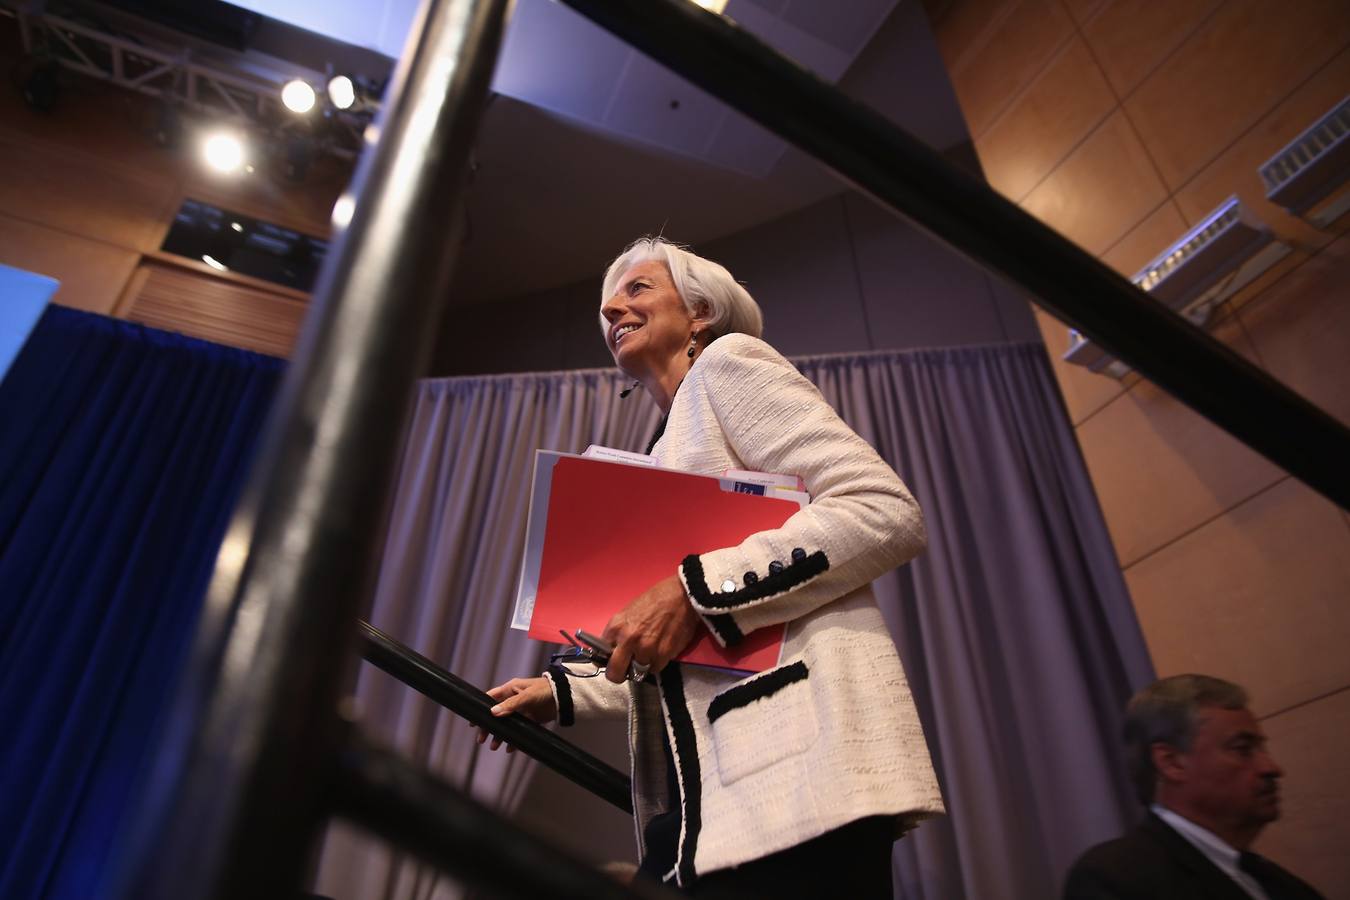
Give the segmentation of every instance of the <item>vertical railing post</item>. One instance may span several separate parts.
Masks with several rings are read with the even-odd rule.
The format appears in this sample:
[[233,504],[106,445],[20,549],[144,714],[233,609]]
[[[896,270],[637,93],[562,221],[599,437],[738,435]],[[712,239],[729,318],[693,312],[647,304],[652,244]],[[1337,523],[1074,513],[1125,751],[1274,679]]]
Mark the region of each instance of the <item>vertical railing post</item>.
[[333,798],[327,797],[341,730],[336,708],[341,684],[357,660],[356,622],[373,579],[375,545],[382,528],[387,492],[415,379],[421,374],[449,287],[464,176],[504,30],[510,0],[425,0],[377,125],[380,137],[359,162],[354,182],[355,212],[329,253],[295,357],[274,408],[257,462],[219,553],[196,641],[158,750],[116,893],[135,900],[283,896],[298,887],[308,846]]

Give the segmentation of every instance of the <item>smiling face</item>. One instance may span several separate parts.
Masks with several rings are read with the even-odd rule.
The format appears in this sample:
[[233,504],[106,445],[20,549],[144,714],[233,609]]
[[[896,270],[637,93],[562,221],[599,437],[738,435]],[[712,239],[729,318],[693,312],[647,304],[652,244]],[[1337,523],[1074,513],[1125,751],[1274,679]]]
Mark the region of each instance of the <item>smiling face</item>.
[[613,294],[602,303],[601,313],[607,324],[605,335],[607,345],[619,367],[634,378],[645,379],[650,376],[661,377],[669,371],[688,367],[687,349],[692,335],[697,329],[697,320],[690,315],[674,284],[666,265],[657,259],[634,264],[621,277]]

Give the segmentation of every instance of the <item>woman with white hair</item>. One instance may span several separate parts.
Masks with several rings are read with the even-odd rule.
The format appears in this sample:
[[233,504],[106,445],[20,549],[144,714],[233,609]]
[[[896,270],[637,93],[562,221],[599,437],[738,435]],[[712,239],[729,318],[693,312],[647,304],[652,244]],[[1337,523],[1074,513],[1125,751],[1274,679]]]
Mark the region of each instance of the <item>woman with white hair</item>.
[[[607,268],[599,318],[606,342],[618,366],[663,410],[662,424],[648,449],[664,467],[712,475],[734,468],[801,476],[812,500],[779,528],[750,535],[741,544],[672,561],[672,571],[612,617],[602,636],[614,647],[603,678],[573,678],[556,665],[542,677],[515,679],[491,690],[497,716],[520,712],[539,722],[608,714],[627,714],[641,870],[692,895],[708,892],[780,897],[891,897],[890,844],[918,821],[942,811],[942,803],[904,671],[869,586],[873,579],[916,556],[926,544],[922,516],[910,492],[874,450],[848,427],[796,369],[761,339],[761,312],[747,291],[721,266],[657,237],[633,243]],[[750,676],[671,661],[703,630],[728,647],[757,629],[787,624],[779,666]]]

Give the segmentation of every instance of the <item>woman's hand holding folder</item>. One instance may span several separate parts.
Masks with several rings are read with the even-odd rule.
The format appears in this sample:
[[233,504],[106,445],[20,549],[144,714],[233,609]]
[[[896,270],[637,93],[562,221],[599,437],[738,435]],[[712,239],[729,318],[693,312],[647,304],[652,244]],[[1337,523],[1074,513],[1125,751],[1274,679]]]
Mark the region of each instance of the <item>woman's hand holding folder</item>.
[[604,676],[612,682],[621,683],[628,673],[630,662],[636,663],[643,672],[660,672],[670,661],[687,648],[698,634],[701,620],[691,603],[678,576],[673,574],[654,584],[612,617],[601,634],[614,648]]

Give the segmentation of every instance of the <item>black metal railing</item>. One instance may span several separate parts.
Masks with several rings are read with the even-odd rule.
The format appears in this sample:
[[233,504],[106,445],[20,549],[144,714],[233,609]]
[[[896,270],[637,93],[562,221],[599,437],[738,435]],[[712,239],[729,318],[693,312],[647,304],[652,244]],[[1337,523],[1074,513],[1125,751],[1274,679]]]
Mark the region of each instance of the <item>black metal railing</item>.
[[709,14],[692,3],[663,0],[561,0],[638,49],[805,151],[848,181],[980,265],[1026,291],[1036,303],[1248,445],[1345,508],[1350,508],[1350,478],[1344,473],[1350,454],[1350,429],[1161,303],[974,177],[947,162],[938,153],[873,110],[809,73],[725,18]]
[[487,694],[366,622],[360,621],[358,628],[364,640],[363,656],[369,662],[473,724],[481,727],[563,776],[626,812],[632,813],[631,786],[629,778],[608,764],[583,751],[551,731],[519,715],[501,718],[493,716],[490,711],[495,702]]
[[[503,32],[509,0],[425,0],[419,31],[411,37],[378,122],[381,138],[359,161],[354,218],[330,248],[300,341],[248,484],[222,546],[189,668],[165,731],[120,896],[139,899],[280,896],[299,883],[306,851],[324,818],[336,811],[508,896],[655,896],[660,890],[617,886],[483,811],[442,782],[362,740],[337,714],[338,691],[357,655],[355,622],[373,581],[377,540],[404,419],[406,399],[427,355],[455,257],[463,179]],[[1350,484],[1341,471],[1350,454],[1350,433],[1331,418],[1141,293],[1137,288],[879,116],[841,95],[726,21],[682,0],[565,0],[569,5],[789,140],[877,199],[1014,284],[1108,351],[1344,507],[1350,505]]]

